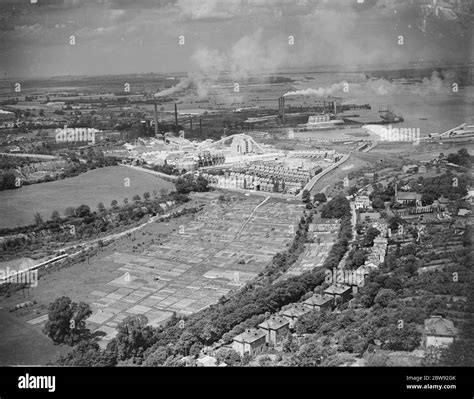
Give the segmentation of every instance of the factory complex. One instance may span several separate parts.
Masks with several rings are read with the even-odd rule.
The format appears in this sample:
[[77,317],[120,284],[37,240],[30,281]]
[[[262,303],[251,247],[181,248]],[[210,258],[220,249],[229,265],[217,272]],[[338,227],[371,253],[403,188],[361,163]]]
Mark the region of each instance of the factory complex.
[[246,134],[237,134],[223,138],[217,141],[207,140],[200,142],[187,140],[182,133],[179,137],[165,134],[162,139],[150,138],[139,138],[135,144],[124,144],[129,154],[128,161],[136,165],[145,165],[149,167],[162,166],[168,166],[185,173],[193,172],[204,176],[209,182],[211,186],[228,189],[238,189],[269,192],[292,195],[298,194],[309,181],[324,170],[340,160],[342,155],[333,150],[319,149],[304,151],[286,151],[257,143],[254,138]]

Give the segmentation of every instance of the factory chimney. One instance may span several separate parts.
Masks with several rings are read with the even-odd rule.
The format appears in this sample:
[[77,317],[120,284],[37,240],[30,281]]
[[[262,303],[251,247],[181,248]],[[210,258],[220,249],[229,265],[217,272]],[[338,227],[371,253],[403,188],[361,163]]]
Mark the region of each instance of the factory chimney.
[[176,103],[174,104],[175,110],[175,121],[176,131],[178,128],[178,116],[177,105]]
[[284,126],[285,123],[285,97],[282,97],[282,122]]
[[154,98],[154,121],[155,137],[158,137],[158,122],[157,107],[156,98]]
[[337,106],[336,101],[333,101],[334,109],[334,115],[337,116]]

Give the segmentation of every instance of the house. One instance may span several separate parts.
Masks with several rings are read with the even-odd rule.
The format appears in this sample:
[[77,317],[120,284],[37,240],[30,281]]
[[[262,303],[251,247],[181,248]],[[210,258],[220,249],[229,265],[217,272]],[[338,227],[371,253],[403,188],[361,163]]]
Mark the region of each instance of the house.
[[406,165],[402,167],[403,172],[406,173],[413,173],[417,172],[419,167],[418,166],[418,165],[413,164],[415,165]]
[[454,326],[452,320],[444,318],[440,316],[432,316],[424,321],[424,326],[425,346],[446,347],[450,345],[456,338],[457,334],[457,330]]
[[402,205],[414,205],[421,204],[422,195],[415,192],[412,192],[408,191],[406,192],[396,192],[395,196],[395,200],[397,204]]
[[332,306],[334,302],[334,298],[332,296],[326,295],[315,295],[303,302],[305,306],[312,310],[318,310],[316,311],[327,310],[331,310]]
[[259,354],[263,351],[266,343],[266,335],[263,331],[256,329],[247,329],[246,331],[238,335],[233,338],[233,349],[243,357],[246,353],[252,356]]
[[356,209],[366,209],[371,207],[371,202],[368,195],[359,195],[355,198],[354,205]]
[[434,201],[433,203],[433,207],[438,209],[441,210],[445,210],[451,201],[448,199],[442,196],[441,197]]
[[272,346],[278,345],[287,334],[289,331],[289,322],[286,318],[279,316],[274,315],[257,326],[265,333],[266,337],[266,343]]
[[364,277],[369,275],[372,271],[377,270],[377,266],[374,265],[370,263],[368,265],[367,263],[357,268],[356,270],[360,276],[361,275],[364,276]]
[[310,312],[311,310],[303,304],[302,303],[298,303],[283,311],[280,314],[289,321],[289,326],[292,330],[293,329],[295,325],[297,320],[302,316]]
[[456,216],[462,216],[460,217],[466,216],[470,214],[471,214],[471,210],[469,209],[460,208],[458,211],[458,215]]
[[324,294],[331,296],[335,299],[339,297],[341,297],[344,301],[348,301],[353,298],[352,297],[352,289],[350,286],[338,284],[334,284],[330,286],[325,290],[324,289]]

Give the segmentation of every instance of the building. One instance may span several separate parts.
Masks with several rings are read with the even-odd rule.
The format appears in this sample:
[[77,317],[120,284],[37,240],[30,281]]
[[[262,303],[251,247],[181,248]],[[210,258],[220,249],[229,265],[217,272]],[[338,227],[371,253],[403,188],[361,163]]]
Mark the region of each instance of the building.
[[402,169],[404,173],[416,173],[418,170],[419,166],[415,164],[413,165],[404,165],[402,168]]
[[410,192],[406,191],[408,192],[396,192],[395,197],[396,204],[410,206],[408,205],[415,206],[421,203],[422,195],[415,192]]
[[360,195],[355,198],[354,205],[356,209],[366,209],[371,208],[371,202],[368,195]]
[[293,329],[295,325],[297,320],[302,316],[310,312],[311,310],[303,304],[302,303],[298,303],[283,311],[280,314],[289,321],[289,326],[292,330]]
[[350,286],[337,284],[334,284],[330,286],[325,290],[324,289],[324,294],[328,295],[335,299],[341,297],[344,301],[348,301],[353,298],[352,297],[352,289]]
[[440,316],[432,316],[424,321],[424,326],[425,346],[446,347],[450,345],[456,338],[457,334],[457,330],[454,326],[453,322]]
[[334,302],[334,298],[332,296],[326,295],[315,295],[303,302],[305,306],[312,310],[318,310],[316,311],[327,310],[331,310]]
[[233,338],[233,349],[243,357],[246,353],[252,356],[260,354],[264,350],[266,343],[266,335],[263,331],[256,329],[247,329],[246,331],[238,335]]
[[239,136],[234,138],[232,142],[230,147],[233,154],[245,154],[254,153],[253,139],[242,136]]
[[278,316],[274,316],[258,325],[259,328],[265,333],[266,337],[266,343],[272,346],[278,345],[282,340],[289,332],[289,321],[283,317]]

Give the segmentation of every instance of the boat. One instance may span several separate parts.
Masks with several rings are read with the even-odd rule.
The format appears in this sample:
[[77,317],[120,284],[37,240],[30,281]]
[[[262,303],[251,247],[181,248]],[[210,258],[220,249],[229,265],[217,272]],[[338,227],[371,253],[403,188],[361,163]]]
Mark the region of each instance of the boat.
[[403,122],[404,120],[403,116],[399,114],[397,114],[389,107],[385,108],[383,108],[379,109],[379,113],[380,117],[383,121],[383,123],[396,123]]

